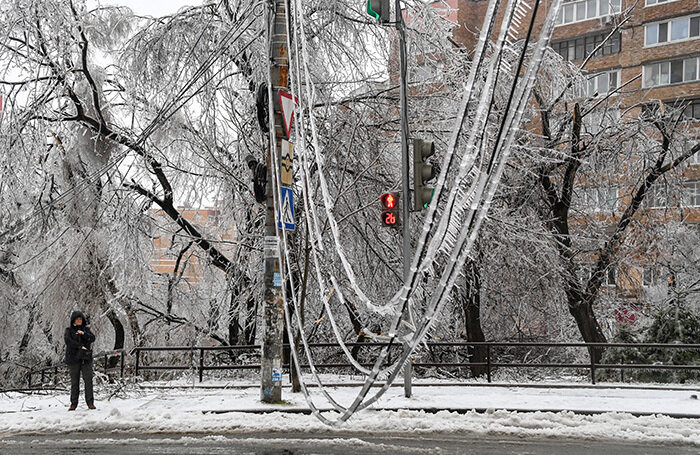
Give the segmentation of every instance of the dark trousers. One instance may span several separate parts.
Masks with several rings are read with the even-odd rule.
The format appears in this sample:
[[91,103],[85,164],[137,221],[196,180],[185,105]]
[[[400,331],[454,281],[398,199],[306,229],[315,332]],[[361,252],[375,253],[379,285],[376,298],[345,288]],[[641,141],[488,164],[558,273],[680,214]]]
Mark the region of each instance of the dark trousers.
[[70,398],[72,406],[77,406],[80,392],[80,375],[82,374],[85,387],[85,400],[88,405],[94,404],[93,387],[93,366],[91,361],[68,365],[71,382],[71,394]]

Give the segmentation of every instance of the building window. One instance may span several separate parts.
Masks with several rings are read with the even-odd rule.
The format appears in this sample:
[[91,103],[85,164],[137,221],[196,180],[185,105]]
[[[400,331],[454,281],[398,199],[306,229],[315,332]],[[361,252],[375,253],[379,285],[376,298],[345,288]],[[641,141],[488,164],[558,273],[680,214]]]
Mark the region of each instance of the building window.
[[[699,99],[671,101],[663,104],[678,109],[683,109],[682,115],[688,120],[700,120],[700,97]],[[659,106],[658,102],[642,105],[641,118],[649,119],[658,114]],[[700,164],[699,162],[694,164]]]
[[[688,101],[683,112],[684,116],[690,119],[696,119],[700,120],[700,98]],[[696,159],[695,164],[700,164],[697,158],[700,154],[696,153],[691,159]]]
[[695,229],[696,233],[697,236],[700,237],[700,223],[695,223],[690,225],[691,227]]
[[602,285],[608,287],[615,287],[617,283],[616,282],[617,277],[616,268],[611,265],[603,272],[604,276],[602,281]]
[[700,16],[688,16],[645,25],[645,46],[649,46],[697,38],[700,36]]
[[557,25],[563,25],[606,16],[619,13],[621,12],[621,0],[578,0],[564,3],[561,8],[557,20]]
[[651,119],[658,115],[659,110],[659,106],[656,102],[651,104],[646,104],[642,105],[640,118],[645,119]]
[[603,110],[601,109],[592,111],[583,117],[582,121],[583,125],[583,131],[591,135],[595,135],[620,123],[620,111],[617,109],[609,109]]
[[207,218],[209,227],[210,226],[218,226],[220,223],[220,217],[217,212],[214,214],[209,214]]
[[669,3],[678,0],[646,0],[646,6],[653,6],[659,4]]
[[593,97],[607,94],[614,90],[618,87],[619,75],[619,70],[610,71],[597,74],[588,78],[588,83],[586,89],[586,97]]
[[[613,265],[609,265],[607,269],[603,271],[602,286],[611,287],[615,287],[617,283],[616,281],[617,277],[616,269]],[[594,265],[590,265],[584,270],[579,269],[579,276],[584,276],[586,281],[589,281],[592,277]]]
[[424,82],[436,78],[443,73],[444,64],[436,62],[427,61],[422,64],[411,67],[409,71],[408,79],[409,83],[415,83]]
[[598,96],[605,95],[615,90],[619,87],[620,77],[620,70],[613,70],[586,76],[587,80],[583,84],[579,83],[575,84],[571,90],[570,95],[573,98],[584,98],[582,97],[592,98]]
[[652,185],[652,187],[648,189],[644,199],[644,205],[648,208],[664,208],[668,207],[668,192],[666,187],[661,185],[655,184],[657,185]]
[[[552,44],[552,48],[565,60],[569,61],[580,60],[588,57],[602,43],[609,33],[599,34],[556,42]],[[621,51],[621,33],[617,32],[611,36],[609,40],[594,54],[594,57],[616,54]]]
[[[688,159],[688,163],[692,165],[700,165],[700,151],[699,151],[689,157]],[[698,106],[700,106],[700,100],[698,100]]]
[[686,182],[684,185],[684,202],[686,207],[700,207],[700,181],[696,181],[694,182]]
[[657,267],[651,266],[645,266],[642,271],[642,285],[645,287],[659,286],[658,285],[664,284],[663,280],[661,279],[661,275],[660,271]]
[[599,212],[613,212],[617,209],[618,193],[618,189],[615,187],[584,187],[576,189],[577,205],[583,210]]
[[643,70],[643,86],[646,88],[661,86],[677,83],[692,82],[698,80],[698,56],[686,59],[661,62],[644,65]]

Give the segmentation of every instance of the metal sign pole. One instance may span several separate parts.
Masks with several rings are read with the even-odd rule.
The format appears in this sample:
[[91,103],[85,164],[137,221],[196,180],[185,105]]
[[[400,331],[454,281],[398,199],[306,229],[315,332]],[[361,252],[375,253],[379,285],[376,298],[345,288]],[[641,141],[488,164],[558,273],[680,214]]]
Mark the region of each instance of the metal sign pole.
[[274,107],[274,124],[270,126],[274,134],[275,147],[268,147],[267,165],[268,169],[264,256],[264,328],[261,367],[261,401],[268,403],[281,402],[284,307],[281,285],[281,266],[278,256],[278,240],[275,222],[274,189],[273,180],[278,170],[274,168],[271,154],[273,149],[280,152],[285,131],[280,110],[281,106],[277,95],[281,89],[287,90],[288,84],[288,71],[289,67],[287,41],[286,0],[276,0],[267,4],[274,9],[271,13],[273,17],[271,34],[271,59],[272,103]]
[[[410,211],[409,176],[409,162],[408,137],[409,133],[407,95],[407,57],[405,27],[401,8],[400,0],[396,0],[396,26],[399,37],[400,71],[400,98],[401,120],[401,144],[402,178],[402,211],[403,233],[403,274],[404,282],[408,279],[410,272],[411,249],[410,244],[409,215]],[[404,368],[404,391],[405,397],[412,397],[412,362],[410,356]],[[403,317],[406,322],[410,322],[410,313],[407,305]],[[408,343],[404,342],[404,349],[408,349]]]

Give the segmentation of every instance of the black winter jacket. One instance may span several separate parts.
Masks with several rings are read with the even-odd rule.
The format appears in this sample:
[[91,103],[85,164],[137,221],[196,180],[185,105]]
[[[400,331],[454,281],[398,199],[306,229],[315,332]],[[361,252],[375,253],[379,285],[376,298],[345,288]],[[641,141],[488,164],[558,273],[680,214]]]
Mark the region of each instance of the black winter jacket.
[[[91,345],[95,340],[95,336],[87,325],[85,316],[79,311],[75,311],[71,314],[70,325],[65,331],[64,338],[66,345],[66,353],[65,362],[68,364],[75,364],[82,363],[78,355],[78,351],[84,347],[89,350],[91,349]],[[79,317],[82,318],[82,325],[78,326],[74,325],[74,321]],[[85,332],[82,335],[77,333],[79,331]]]

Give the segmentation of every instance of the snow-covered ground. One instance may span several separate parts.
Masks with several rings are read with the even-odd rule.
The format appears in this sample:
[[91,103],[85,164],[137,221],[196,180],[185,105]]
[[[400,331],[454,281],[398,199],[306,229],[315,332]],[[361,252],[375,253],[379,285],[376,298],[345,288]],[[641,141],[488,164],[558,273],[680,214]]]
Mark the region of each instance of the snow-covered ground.
[[[331,433],[335,431],[396,432],[471,432],[476,434],[605,439],[682,443],[700,446],[700,400],[690,397],[699,393],[690,389],[676,391],[597,388],[578,388],[574,389],[461,386],[414,386],[414,398],[403,398],[403,388],[393,387],[372,409],[357,413],[346,423],[334,428],[327,427],[311,415],[289,412],[308,409],[302,394],[292,394],[286,387],[282,395],[287,404],[265,405],[259,402],[259,390],[255,388],[205,389],[201,388],[159,389],[132,386],[119,397],[106,400],[107,389],[98,394],[97,411],[88,411],[82,403],[76,412],[67,412],[69,401],[67,393],[36,394],[8,393],[0,395],[0,437],[15,434],[49,434],[78,432],[125,433],[241,433],[262,431],[275,432],[312,432]],[[343,404],[348,404],[358,391],[355,387],[332,387],[332,395]],[[331,409],[318,390],[311,390],[321,409]],[[683,414],[694,418],[675,418],[663,414]],[[581,414],[571,411],[602,412],[598,414]],[[633,413],[651,414],[637,417]],[[486,410],[481,412],[467,411],[472,409]],[[540,409],[546,412],[525,412]]]

